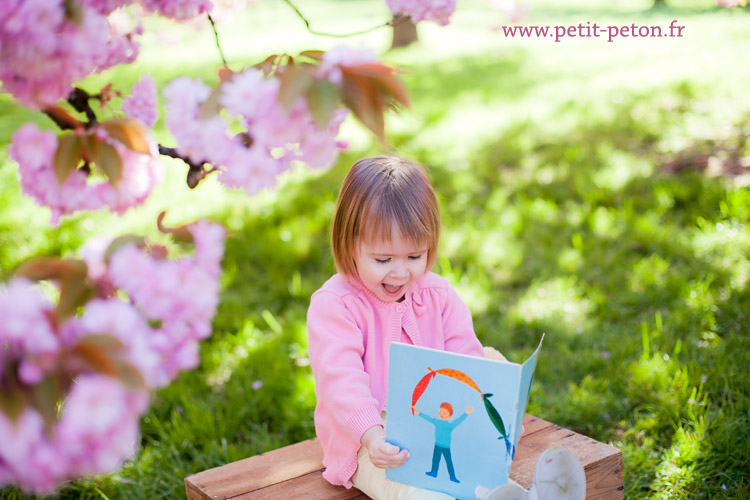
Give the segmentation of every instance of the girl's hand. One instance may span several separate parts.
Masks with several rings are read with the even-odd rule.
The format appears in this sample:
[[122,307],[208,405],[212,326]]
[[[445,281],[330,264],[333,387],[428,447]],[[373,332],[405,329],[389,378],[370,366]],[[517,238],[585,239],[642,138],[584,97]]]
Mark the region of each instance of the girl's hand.
[[397,446],[390,444],[385,441],[385,432],[382,426],[377,425],[368,429],[363,435],[361,439],[361,443],[368,451],[371,463],[377,467],[382,469],[393,468],[403,465],[410,456],[407,450],[398,448]]

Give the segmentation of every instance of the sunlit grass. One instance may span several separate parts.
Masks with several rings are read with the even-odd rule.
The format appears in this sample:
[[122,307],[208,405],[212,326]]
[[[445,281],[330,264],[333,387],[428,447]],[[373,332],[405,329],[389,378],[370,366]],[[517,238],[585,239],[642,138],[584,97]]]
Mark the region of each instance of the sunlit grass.
[[[365,44],[401,66],[413,100],[412,111],[388,117],[390,138],[398,152],[427,164],[442,206],[444,232],[436,270],[450,280],[471,309],[478,336],[516,361],[525,358],[547,332],[528,411],[621,448],[625,458],[625,498],[750,498],[750,403],[748,330],[750,326],[749,191],[728,179],[689,172],[666,176],[660,168],[682,154],[725,154],[726,147],[747,146],[745,129],[750,111],[750,68],[746,67],[747,12],[715,10],[711,1],[668,0],[670,7],[650,10],[651,1],[593,3],[575,0],[535,2],[526,24],[631,23],[666,25],[674,18],[688,27],[684,39],[668,40],[509,40],[490,28],[504,23],[482,0],[462,0],[452,26],[420,25],[420,45],[386,54],[390,34],[384,29],[346,41]],[[0,151],[0,277],[5,279],[21,261],[35,255],[75,255],[82,243],[94,235],[139,232],[157,236],[154,221],[160,210],[167,208],[169,225],[207,215],[230,228],[221,281],[223,290],[213,336],[202,344],[202,365],[159,393],[142,424],[143,439],[138,457],[117,474],[75,482],[59,498],[182,498],[186,475],[313,436],[314,388],[307,357],[305,315],[310,295],[334,272],[327,240],[336,193],[345,171],[356,159],[384,151],[359,125],[348,121],[342,133],[352,148],[329,173],[299,171],[284,178],[278,189],[252,197],[222,188],[213,178],[191,191],[184,184],[185,168],[179,161],[164,161],[167,179],[144,206],[119,217],[100,212],[67,217],[57,229],[46,226],[50,213],[19,192],[15,165]],[[284,3],[262,0],[245,14],[218,21],[230,66],[237,69],[273,53],[332,47],[338,40],[310,35]],[[127,89],[141,70],[151,71],[161,87],[179,71],[212,82],[220,63],[210,30],[157,22],[160,34],[148,34],[137,66],[114,70],[116,84]],[[300,4],[317,30],[350,31],[366,28],[387,17],[382,1],[328,1]],[[6,142],[21,122],[31,118],[51,129],[51,123],[0,98],[0,140]],[[161,119],[156,130],[159,140],[172,144]],[[111,75],[85,82],[93,88]],[[23,498],[14,491],[4,490],[5,498]]]

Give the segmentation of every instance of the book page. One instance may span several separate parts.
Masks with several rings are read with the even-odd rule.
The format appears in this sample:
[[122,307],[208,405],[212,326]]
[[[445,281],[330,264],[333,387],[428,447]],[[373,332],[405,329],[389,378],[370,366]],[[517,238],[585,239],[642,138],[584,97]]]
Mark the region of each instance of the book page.
[[[411,457],[404,466],[386,471],[387,479],[447,493],[461,499],[476,498],[474,491],[477,485],[491,488],[507,482],[519,424],[519,396],[522,377],[522,365],[478,358],[397,343],[392,343],[390,353],[386,435],[389,442],[409,450]],[[449,418],[441,418],[442,403],[448,403],[453,410]],[[410,411],[412,402],[421,415]]]

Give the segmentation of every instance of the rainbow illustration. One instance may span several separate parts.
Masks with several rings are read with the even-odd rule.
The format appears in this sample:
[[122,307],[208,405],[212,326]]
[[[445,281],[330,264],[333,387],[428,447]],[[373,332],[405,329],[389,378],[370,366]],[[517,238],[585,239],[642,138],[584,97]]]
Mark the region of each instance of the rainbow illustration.
[[[509,428],[507,432],[501,416],[490,400],[493,394],[489,393],[483,393],[475,382],[465,373],[458,370],[447,368],[436,370],[427,367],[428,373],[422,377],[415,387],[412,396],[412,407],[414,407],[433,379],[438,375],[442,375],[459,381],[476,391],[481,397],[488,417],[500,435],[497,439],[504,439],[506,445],[507,453],[513,457],[515,451],[509,438]],[[414,415],[414,410],[412,409],[412,415]]]

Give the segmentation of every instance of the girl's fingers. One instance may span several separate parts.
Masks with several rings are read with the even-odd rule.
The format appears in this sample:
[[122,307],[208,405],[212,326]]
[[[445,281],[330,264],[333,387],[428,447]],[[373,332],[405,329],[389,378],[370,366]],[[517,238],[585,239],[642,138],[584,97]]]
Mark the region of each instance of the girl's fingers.
[[400,451],[396,454],[388,454],[374,453],[370,455],[370,460],[376,467],[385,469],[388,468],[393,468],[402,466],[410,456],[410,455],[406,449]]
[[394,445],[385,442],[381,448],[382,451],[387,454],[392,455],[396,455],[400,452],[400,448]]

